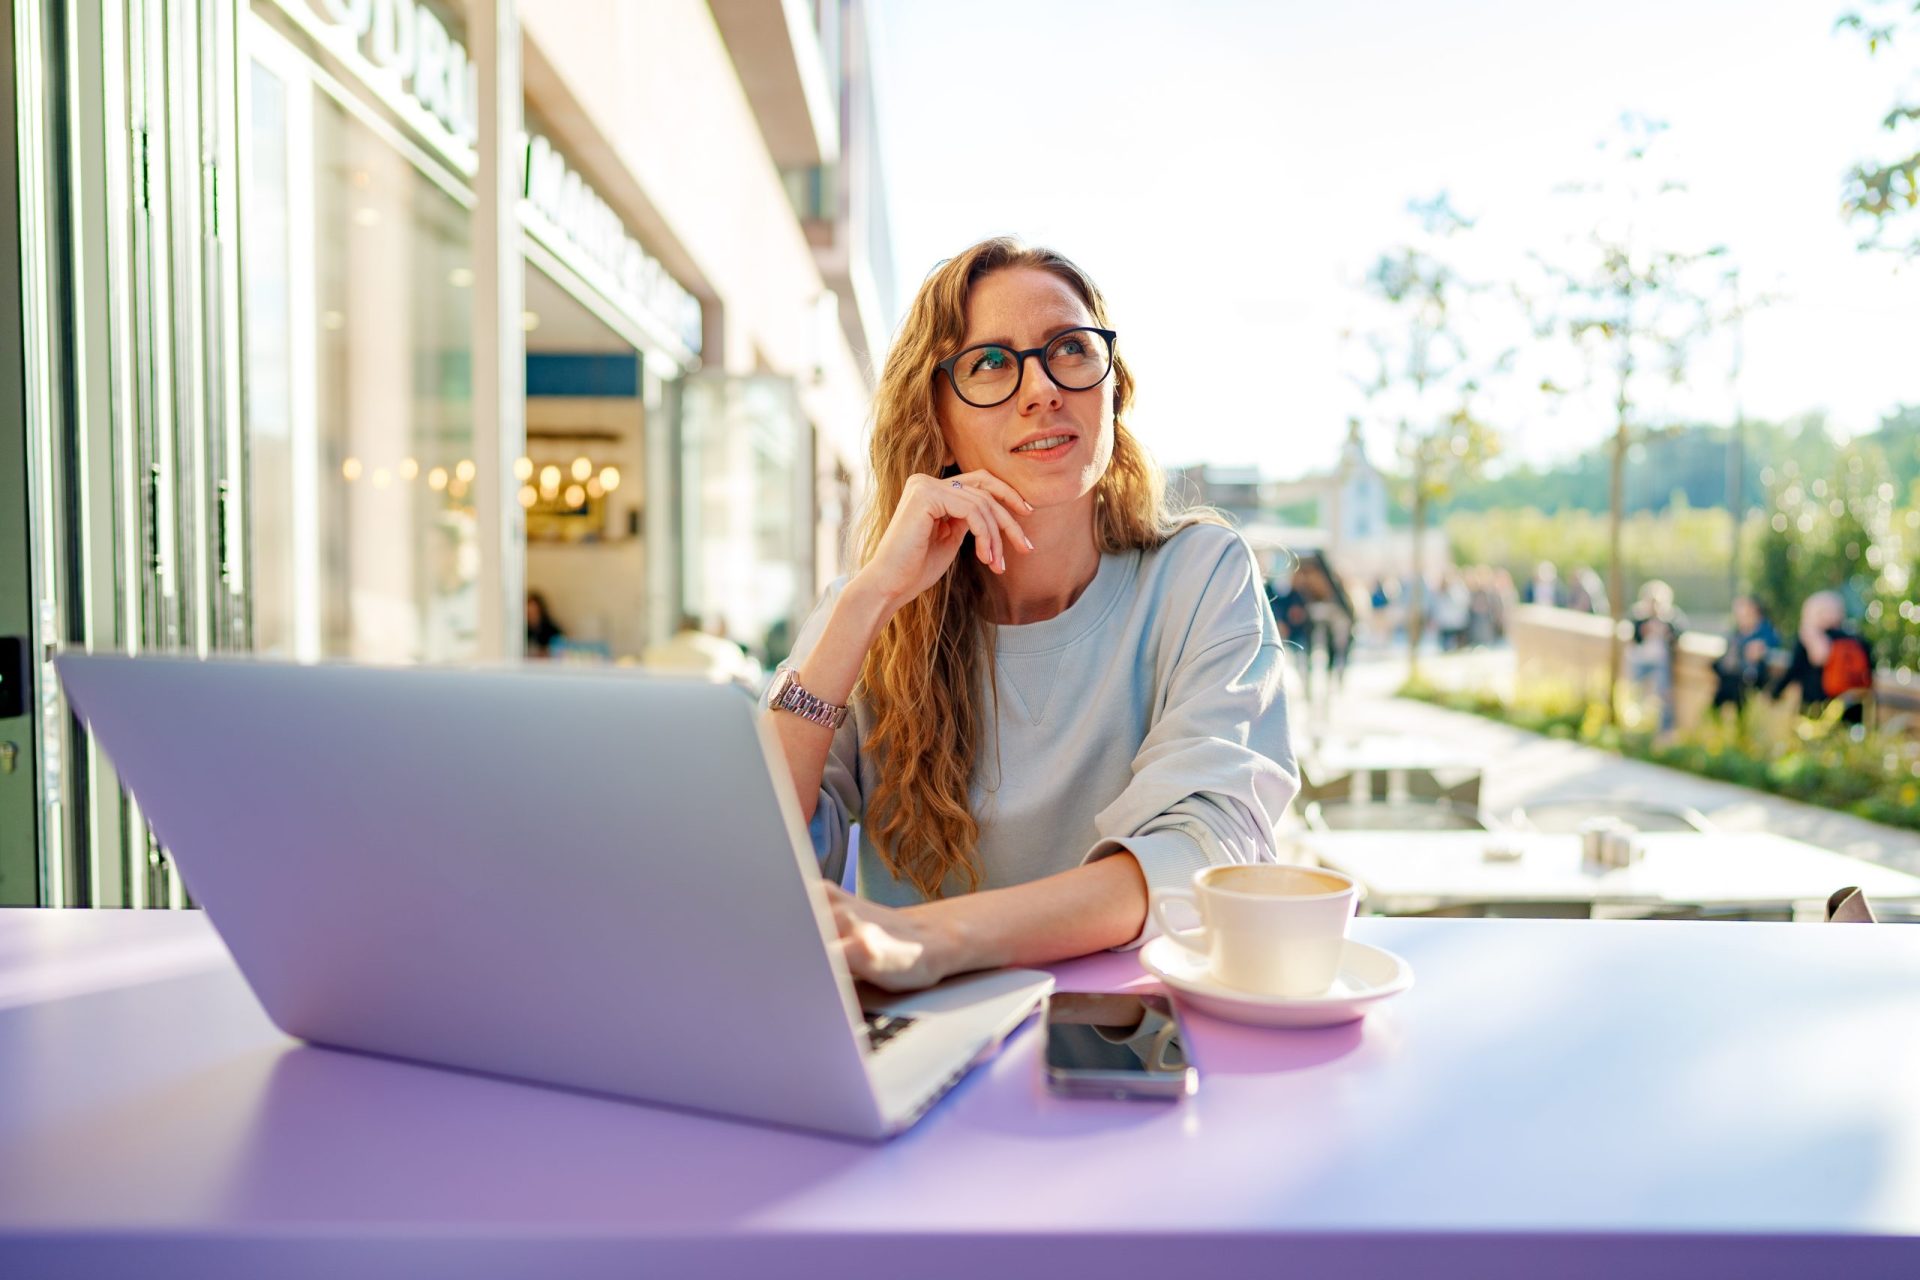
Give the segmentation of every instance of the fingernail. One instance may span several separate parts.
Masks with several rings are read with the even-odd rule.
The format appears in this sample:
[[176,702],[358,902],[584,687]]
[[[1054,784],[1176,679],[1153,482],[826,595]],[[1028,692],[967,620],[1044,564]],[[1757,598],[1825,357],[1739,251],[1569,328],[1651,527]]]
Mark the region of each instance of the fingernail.
[[1032,504],[1023,498],[1022,500],[1027,510],[1031,513],[1036,509]]
[[1023,539],[1030,551],[1036,549],[1034,544],[1030,537],[1023,535]]

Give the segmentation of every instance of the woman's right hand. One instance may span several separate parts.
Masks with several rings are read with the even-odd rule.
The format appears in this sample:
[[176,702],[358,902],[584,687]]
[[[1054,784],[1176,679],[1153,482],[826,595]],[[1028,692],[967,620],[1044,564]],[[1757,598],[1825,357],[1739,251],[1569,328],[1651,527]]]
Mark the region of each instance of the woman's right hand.
[[1034,510],[1012,487],[987,471],[975,471],[948,478],[919,474],[910,477],[875,554],[857,576],[865,585],[896,609],[935,584],[954,562],[968,533],[973,535],[976,555],[995,573],[1005,573],[1007,550],[1026,555],[1035,548],[1011,512]]

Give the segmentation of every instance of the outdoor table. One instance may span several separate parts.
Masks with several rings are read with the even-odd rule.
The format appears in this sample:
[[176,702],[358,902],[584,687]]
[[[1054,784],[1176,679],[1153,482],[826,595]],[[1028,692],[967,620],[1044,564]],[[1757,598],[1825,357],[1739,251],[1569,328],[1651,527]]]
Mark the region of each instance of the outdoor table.
[[[1899,926],[1359,919],[1354,934],[1406,956],[1417,981],[1361,1023],[1312,1031],[1264,1031],[1188,1014],[1201,1091],[1183,1103],[1056,1099],[1042,1088],[1032,1023],[902,1138],[871,1145],[299,1045],[272,1028],[198,913],[0,911],[0,1276],[897,1276],[1242,1275],[1367,1277],[1920,1275],[1920,930]],[[1148,988],[1133,953],[1107,953],[1054,967],[1062,989]]]
[[[1875,901],[1920,901],[1920,877],[1766,832],[1637,833],[1645,857],[1627,867],[1602,871],[1583,862],[1578,833],[1353,830],[1291,833],[1291,843],[1314,860],[1355,877],[1367,890],[1366,909],[1387,914],[1469,905],[1556,904],[1653,909],[1696,906],[1794,911],[1801,917],[1819,917],[1831,892],[1858,885]],[[1484,857],[1489,847],[1519,852],[1517,861],[1491,861]]]
[[1476,780],[1484,773],[1484,761],[1455,743],[1413,735],[1378,734],[1353,737],[1326,737],[1307,746],[1300,754],[1318,785],[1337,787],[1346,779],[1355,799],[1398,800],[1409,794],[1409,777],[1424,776],[1451,790]]

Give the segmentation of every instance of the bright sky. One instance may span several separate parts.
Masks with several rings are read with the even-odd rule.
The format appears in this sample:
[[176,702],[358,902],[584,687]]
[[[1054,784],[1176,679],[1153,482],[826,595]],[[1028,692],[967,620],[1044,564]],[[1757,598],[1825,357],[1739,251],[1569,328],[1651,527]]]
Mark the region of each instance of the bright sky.
[[[1666,120],[1666,166],[1689,184],[1690,222],[1730,249],[1747,282],[1786,297],[1748,322],[1741,392],[1748,414],[1775,418],[1823,407],[1844,431],[1862,433],[1896,402],[1920,403],[1920,264],[1899,274],[1885,255],[1862,255],[1836,210],[1842,172],[1882,141],[1877,126],[1920,57],[1911,46],[1871,59],[1857,36],[1831,31],[1841,0],[1619,0],[1600,6],[1560,0],[1383,0],[1359,5],[1277,0],[873,0],[881,128],[902,307],[935,261],[1002,231],[1063,250],[1100,281],[1140,386],[1134,424],[1163,463],[1255,464],[1274,477],[1323,468],[1336,458],[1348,415],[1365,412],[1338,335],[1363,315],[1356,286],[1377,255],[1413,234],[1406,200],[1446,188],[1495,252],[1552,251],[1571,210],[1551,188],[1584,175],[1600,139],[1627,109]],[[1604,414],[1569,409],[1550,415],[1510,405],[1509,452],[1545,461],[1589,445],[1607,429]],[[1684,406],[1719,419],[1732,416],[1725,345],[1703,352]],[[1392,428],[1373,422],[1366,437],[1376,461],[1391,457]],[[1226,349],[1250,354],[1228,365],[1213,358]]]

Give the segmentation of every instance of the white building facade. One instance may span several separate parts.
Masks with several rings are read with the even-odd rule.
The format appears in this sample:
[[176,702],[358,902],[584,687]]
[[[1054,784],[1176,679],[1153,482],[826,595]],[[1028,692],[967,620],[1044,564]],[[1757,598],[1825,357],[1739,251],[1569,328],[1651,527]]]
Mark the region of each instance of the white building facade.
[[[518,658],[526,641],[527,594],[538,593],[579,659],[631,659],[693,614],[772,658],[841,559],[860,474],[872,360],[890,324],[891,278],[872,141],[874,106],[859,3],[714,0],[8,0],[6,207],[19,249],[0,272],[7,427],[0,450],[0,632],[18,669],[0,672],[4,810],[0,841],[0,903],[118,906],[184,905],[166,857],[60,697],[49,659],[60,648],[432,663]],[[814,201],[797,204],[795,175],[812,173]]]

